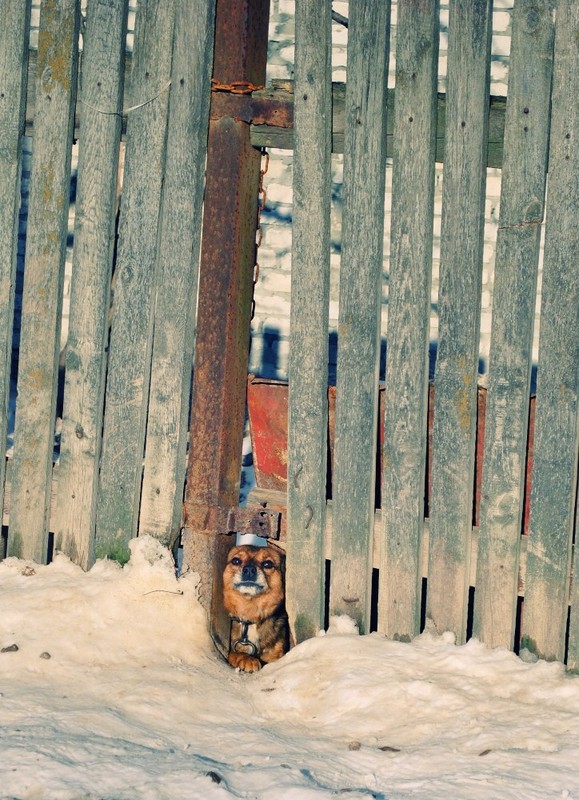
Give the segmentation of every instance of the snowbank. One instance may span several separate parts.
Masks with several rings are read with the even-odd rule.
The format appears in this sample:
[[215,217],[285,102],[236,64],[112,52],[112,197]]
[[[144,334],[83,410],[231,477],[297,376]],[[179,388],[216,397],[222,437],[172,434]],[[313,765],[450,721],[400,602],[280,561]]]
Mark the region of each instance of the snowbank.
[[410,644],[391,642],[378,635],[359,637],[350,619],[335,620],[329,632],[295,648],[285,658],[251,677],[235,673],[215,655],[197,599],[197,576],[175,577],[169,554],[151,537],[131,542],[131,560],[124,568],[102,560],[87,574],[59,555],[49,567],[9,558],[0,564],[0,798],[24,800],[160,800],[244,798],[316,800],[344,795],[353,800],[361,798],[454,798],[579,798],[579,679],[556,664],[527,663],[507,651],[490,651],[475,641],[458,648],[450,636],[436,637],[426,633]]

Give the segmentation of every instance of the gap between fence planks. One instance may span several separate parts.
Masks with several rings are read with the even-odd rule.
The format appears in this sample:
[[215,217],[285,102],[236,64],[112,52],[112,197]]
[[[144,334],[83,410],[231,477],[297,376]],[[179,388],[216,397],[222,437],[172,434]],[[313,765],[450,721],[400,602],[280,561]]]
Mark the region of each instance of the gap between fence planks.
[[554,27],[551,0],[519,0],[514,9],[507,106],[499,223],[495,264],[493,311],[485,424],[485,446],[481,506],[478,568],[474,612],[474,634],[489,646],[512,647],[516,625],[520,536],[524,497],[533,335],[538,268],[547,166]]
[[291,375],[288,404],[288,489],[287,493],[288,527],[286,570],[288,591],[287,608],[296,642],[312,637],[324,626],[324,586],[320,576],[324,574],[323,552],[326,503],[328,336],[330,256],[331,138],[331,3],[317,0],[296,0],[295,126],[293,192],[292,266],[289,371]]
[[388,355],[386,365],[386,384],[389,400],[385,407],[382,497],[384,527],[379,588],[378,629],[394,639],[410,639],[420,632],[425,479],[427,443],[427,413],[429,366],[429,331],[433,226],[437,64],[438,60],[438,3],[418,5],[404,2],[398,6],[396,63],[397,87],[395,113],[388,327]]
[[76,89],[79,18],[80,9],[76,0],[63,0],[58,4],[43,3],[41,7],[36,92],[37,99],[35,145],[33,150],[23,294],[12,481],[11,487],[12,503],[8,554],[44,563],[47,559],[48,519],[53,463],[54,433],[63,282],[69,206],[71,152]]
[[[579,272],[577,264],[579,237],[577,222],[577,199],[579,195],[579,106],[576,95],[579,78],[579,62],[577,58],[577,33],[579,29],[579,7],[574,0],[561,0],[557,6],[549,163],[549,177],[543,270],[541,318],[535,427],[534,461],[526,593],[523,620],[523,644],[542,658],[562,661],[565,653],[572,564],[572,552],[577,492],[577,464],[579,445]],[[573,605],[569,630],[569,668],[579,668],[579,630],[578,609],[579,591],[576,580],[572,585]]]
[[[0,108],[0,196],[3,200],[0,204],[0,400],[2,411],[0,415],[0,442],[6,442],[10,402],[10,387],[13,334],[13,322],[16,276],[21,185],[21,174],[20,163],[22,148],[21,134],[25,121],[26,81],[28,64],[28,43],[31,0],[7,0],[2,7],[3,20],[0,29],[0,84],[2,88],[2,100]],[[3,508],[6,460],[3,456],[0,460],[0,509]]]
[[348,614],[358,623],[361,633],[369,630],[371,592],[370,549],[374,505],[375,447],[377,428],[378,370],[383,270],[384,208],[386,152],[383,145],[386,129],[386,82],[389,48],[389,26],[390,4],[360,0],[350,6],[343,194],[344,198],[339,310],[335,455],[334,460],[334,528],[330,593],[330,614]]
[[124,55],[127,19],[127,4],[118,2],[112,10],[108,3],[92,2],[86,25],[79,97],[81,116],[69,325],[66,353],[65,389],[59,467],[59,493],[53,520],[56,548],[87,570],[94,562],[96,509],[99,472],[110,303],[110,286],[113,263],[121,121],[119,114],[102,114],[98,109],[122,110],[124,78]]

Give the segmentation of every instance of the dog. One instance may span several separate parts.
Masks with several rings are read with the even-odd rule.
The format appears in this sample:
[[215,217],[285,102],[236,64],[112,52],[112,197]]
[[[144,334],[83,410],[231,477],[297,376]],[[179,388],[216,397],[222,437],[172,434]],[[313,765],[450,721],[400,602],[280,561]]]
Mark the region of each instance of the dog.
[[263,665],[279,659],[289,650],[290,639],[288,619],[285,608],[284,575],[284,555],[272,546],[260,547],[239,544],[230,550],[223,575],[224,605],[232,620],[231,642],[227,660],[232,667],[250,673],[258,671]]

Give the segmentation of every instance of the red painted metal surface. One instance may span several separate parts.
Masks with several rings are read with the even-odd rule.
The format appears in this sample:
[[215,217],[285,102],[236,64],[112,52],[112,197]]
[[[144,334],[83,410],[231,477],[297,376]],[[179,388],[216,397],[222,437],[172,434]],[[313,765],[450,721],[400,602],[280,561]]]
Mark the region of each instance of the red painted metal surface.
[[288,388],[286,383],[257,379],[250,376],[247,393],[249,413],[250,430],[253,454],[253,462],[257,484],[260,488],[285,491],[287,487],[287,445]]

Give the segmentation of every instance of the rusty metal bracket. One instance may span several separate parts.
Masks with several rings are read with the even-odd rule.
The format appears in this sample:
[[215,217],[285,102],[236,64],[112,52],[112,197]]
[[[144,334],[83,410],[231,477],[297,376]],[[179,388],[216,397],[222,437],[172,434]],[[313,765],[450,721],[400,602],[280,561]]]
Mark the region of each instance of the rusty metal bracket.
[[271,87],[267,89],[258,90],[250,94],[214,91],[211,96],[210,118],[214,120],[224,117],[231,117],[255,125],[268,125],[283,128],[293,128],[293,93],[284,88]]
[[184,507],[185,527],[189,527],[201,533],[212,534],[216,533],[228,535],[234,533],[253,534],[264,538],[280,540],[281,513],[260,506],[254,507],[237,507],[209,506],[193,503],[189,503]]

